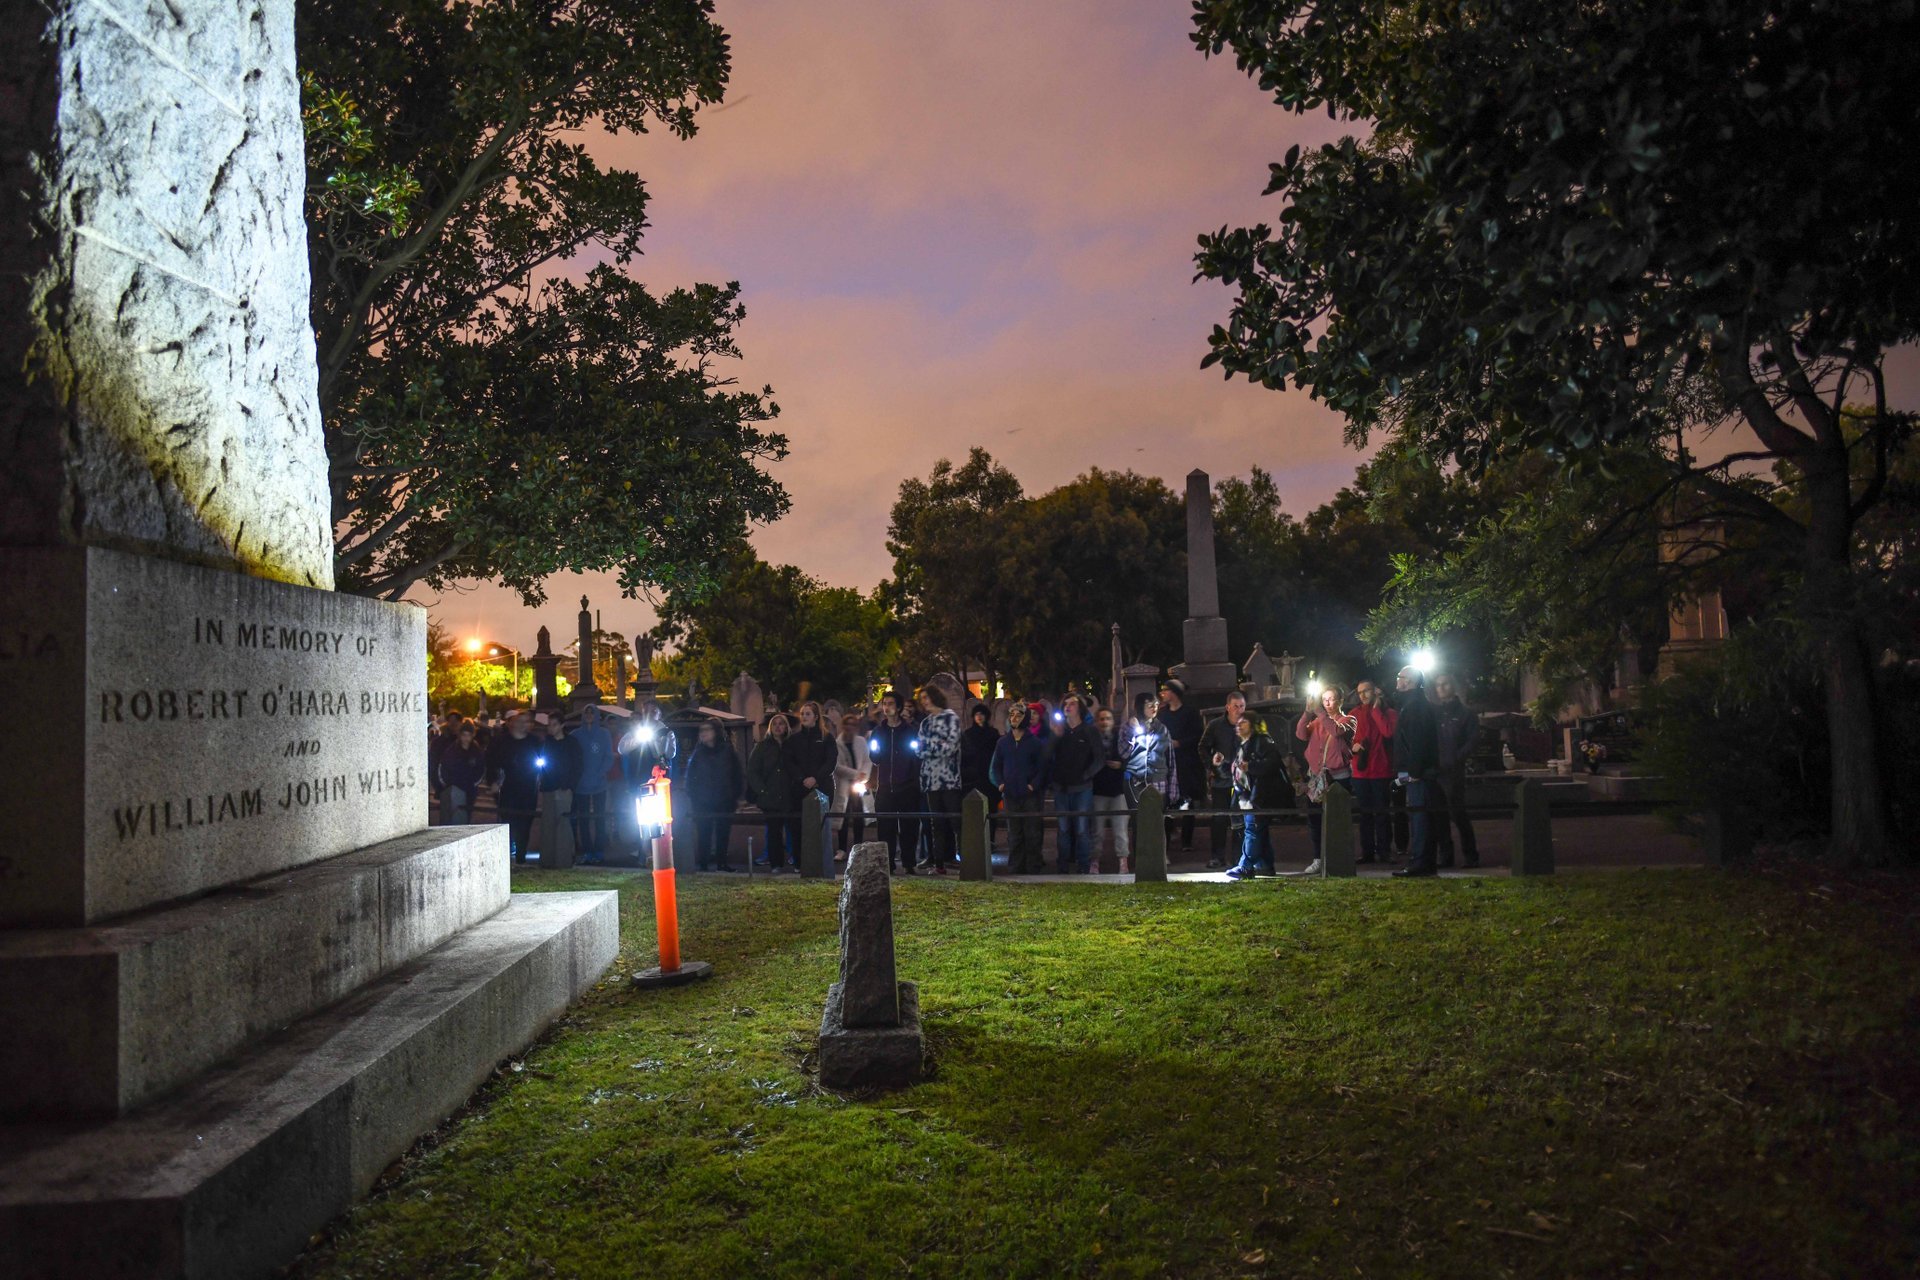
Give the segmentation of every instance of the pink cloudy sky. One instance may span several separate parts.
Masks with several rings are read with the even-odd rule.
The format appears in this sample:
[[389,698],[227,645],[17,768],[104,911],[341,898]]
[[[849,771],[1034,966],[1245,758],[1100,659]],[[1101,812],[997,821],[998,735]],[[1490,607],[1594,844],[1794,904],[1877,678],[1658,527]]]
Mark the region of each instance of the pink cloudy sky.
[[[697,137],[600,138],[602,162],[637,169],[651,184],[653,226],[636,272],[653,287],[736,278],[744,285],[743,382],[773,385],[792,452],[774,471],[793,497],[792,513],[754,538],[763,555],[837,584],[869,588],[891,570],[884,544],[885,517],[901,480],[980,444],[1039,492],[1097,465],[1156,474],[1175,484],[1196,465],[1218,478],[1261,465],[1275,472],[1292,511],[1319,504],[1353,473],[1336,420],[1303,395],[1269,393],[1198,371],[1209,327],[1226,315],[1227,291],[1191,281],[1194,238],[1204,230],[1273,216],[1259,196],[1266,170],[1292,143],[1334,136],[1326,120],[1301,122],[1274,107],[1226,61],[1206,61],[1187,43],[1188,7],[1179,0],[1049,0],[1048,4],[721,0],[718,16],[733,38],[734,74],[725,106],[704,113]],[[579,595],[589,593],[608,627],[630,634],[653,621],[645,602],[621,600],[610,576],[559,576],[538,612],[487,583],[425,603],[455,631],[529,645],[538,624],[570,637]]]
[[[653,226],[636,272],[657,290],[701,280],[743,282],[742,382],[773,385],[792,452],[774,471],[793,497],[791,514],[753,538],[763,555],[839,585],[869,588],[890,571],[883,530],[899,482],[981,444],[1037,493],[1099,465],[1160,475],[1177,489],[1194,466],[1220,479],[1260,465],[1275,473],[1289,510],[1303,514],[1349,480],[1358,458],[1341,443],[1339,421],[1302,394],[1268,392],[1199,372],[1207,331],[1227,314],[1227,290],[1191,281],[1194,240],[1201,231],[1275,216],[1260,194],[1269,161],[1340,132],[1322,116],[1301,120],[1275,107],[1226,60],[1205,60],[1191,47],[1184,0],[1049,0],[1045,3],[719,0],[719,18],[733,38],[734,73],[726,104],[703,114],[697,137],[591,138],[604,163],[638,170],[651,184]],[[603,612],[604,626],[631,635],[654,622],[646,602],[622,600],[610,574],[552,578],[547,606],[530,612],[509,592],[485,583],[423,603],[454,631],[529,647],[542,622],[564,643],[584,591]],[[1909,350],[1889,369],[1901,403],[1920,391],[1920,360]]]

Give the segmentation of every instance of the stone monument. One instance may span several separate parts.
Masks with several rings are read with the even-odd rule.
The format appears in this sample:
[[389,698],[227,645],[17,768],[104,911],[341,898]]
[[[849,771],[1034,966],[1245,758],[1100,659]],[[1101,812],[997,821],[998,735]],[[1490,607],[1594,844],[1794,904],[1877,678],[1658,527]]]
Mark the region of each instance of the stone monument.
[[[652,670],[653,652],[653,642],[643,635],[637,641],[632,705],[638,710],[657,706],[657,682]],[[685,706],[699,706],[694,688],[690,685]]]
[[818,1045],[819,1079],[823,1087],[840,1090],[899,1087],[919,1080],[923,1069],[924,1044],[919,1015],[917,984],[897,979],[894,955],[888,846],[880,841],[858,844],[848,858],[845,882],[840,897],[841,943],[840,981],[830,987]]
[[595,648],[595,620],[590,610],[588,598],[583,595],[578,615],[577,676],[568,699],[571,706],[576,709],[601,702],[601,692],[595,681],[594,662]]
[[557,677],[561,656],[552,652],[550,631],[544,625],[536,631],[536,652],[528,658],[528,664],[533,670],[534,695],[533,708],[536,712],[553,712],[562,710],[565,704],[558,690]]
[[1277,687],[1279,683],[1278,671],[1273,661],[1265,651],[1263,644],[1257,642],[1242,668],[1246,678],[1240,687],[1250,700],[1256,701],[1281,697],[1282,693]]
[[1229,658],[1226,622],[1220,615],[1209,476],[1197,468],[1187,476],[1186,501],[1189,614],[1183,625],[1183,662],[1170,669],[1170,675],[1185,681],[1188,703],[1202,709],[1223,705],[1226,694],[1237,687],[1236,668]]
[[291,0],[192,0],[142,7],[51,0],[13,6],[0,83],[0,700],[31,732],[8,739],[0,830],[0,1276],[261,1275],[277,1267],[598,977],[618,947],[613,894],[509,895],[507,845],[500,827],[427,827],[425,619],[421,609],[332,593],[330,507],[307,300],[301,128]]

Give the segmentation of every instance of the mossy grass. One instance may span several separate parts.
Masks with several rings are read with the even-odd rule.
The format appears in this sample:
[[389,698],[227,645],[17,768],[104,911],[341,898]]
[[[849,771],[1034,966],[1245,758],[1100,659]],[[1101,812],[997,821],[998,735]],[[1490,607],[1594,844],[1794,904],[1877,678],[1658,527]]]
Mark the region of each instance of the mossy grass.
[[663,991],[634,991],[624,976],[656,962],[649,878],[580,872],[519,874],[517,890],[613,887],[622,891],[623,952],[608,979],[332,1229],[295,1270],[303,1276],[738,1276],[1013,1275],[1849,1276],[1910,1274],[1920,1251],[1920,1075],[1913,1064],[1920,1004],[1920,885],[1899,876],[1832,878],[1802,867],[1765,871],[1594,872],[1544,880],[1336,881],[1114,886],[895,882],[901,976],[919,981],[934,1073],[921,1085],[883,1097],[847,1100],[815,1088],[809,1055],[837,957],[835,887],[792,879],[682,878],[685,953],[715,963],[712,981]]

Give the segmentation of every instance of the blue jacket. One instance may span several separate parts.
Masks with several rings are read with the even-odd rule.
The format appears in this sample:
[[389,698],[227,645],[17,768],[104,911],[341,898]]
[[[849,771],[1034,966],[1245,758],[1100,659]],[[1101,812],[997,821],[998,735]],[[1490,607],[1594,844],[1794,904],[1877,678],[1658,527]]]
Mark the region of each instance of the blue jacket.
[[996,745],[989,768],[989,781],[1002,789],[1003,798],[1008,801],[1022,800],[1040,794],[1045,790],[1052,752],[1050,739],[1045,736],[1037,736],[1024,732],[1003,736]]
[[579,774],[573,788],[576,794],[590,795],[604,792],[608,784],[607,776],[615,760],[615,749],[611,735],[603,726],[577,729],[568,739],[578,747]]

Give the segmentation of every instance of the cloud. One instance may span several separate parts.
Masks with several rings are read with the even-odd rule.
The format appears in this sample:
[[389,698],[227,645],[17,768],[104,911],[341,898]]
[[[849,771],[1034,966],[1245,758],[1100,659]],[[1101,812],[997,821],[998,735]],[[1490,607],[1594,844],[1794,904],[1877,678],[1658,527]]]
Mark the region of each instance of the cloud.
[[[890,569],[883,533],[899,481],[981,444],[1038,493],[1097,465],[1159,474],[1175,487],[1195,465],[1222,477],[1258,464],[1275,472],[1291,510],[1304,511],[1332,494],[1358,460],[1341,446],[1339,422],[1304,395],[1270,393],[1198,370],[1207,331],[1227,314],[1228,293],[1190,278],[1197,234],[1276,216],[1260,194],[1268,164],[1293,144],[1333,137],[1331,124],[1284,114],[1225,60],[1204,60],[1189,44],[1187,6],[1162,0],[1057,0],[1029,3],[720,0],[735,55],[727,107],[704,112],[697,137],[588,135],[600,160],[641,172],[653,193],[647,252],[632,268],[653,287],[737,278],[748,310],[739,379],[773,385],[793,455],[774,469],[794,496],[791,515],[755,538],[763,554],[841,585],[869,587]],[[581,589],[612,605],[611,577],[551,582],[552,603],[532,619],[496,588],[479,587],[446,607],[509,638],[542,622],[569,636]]]

